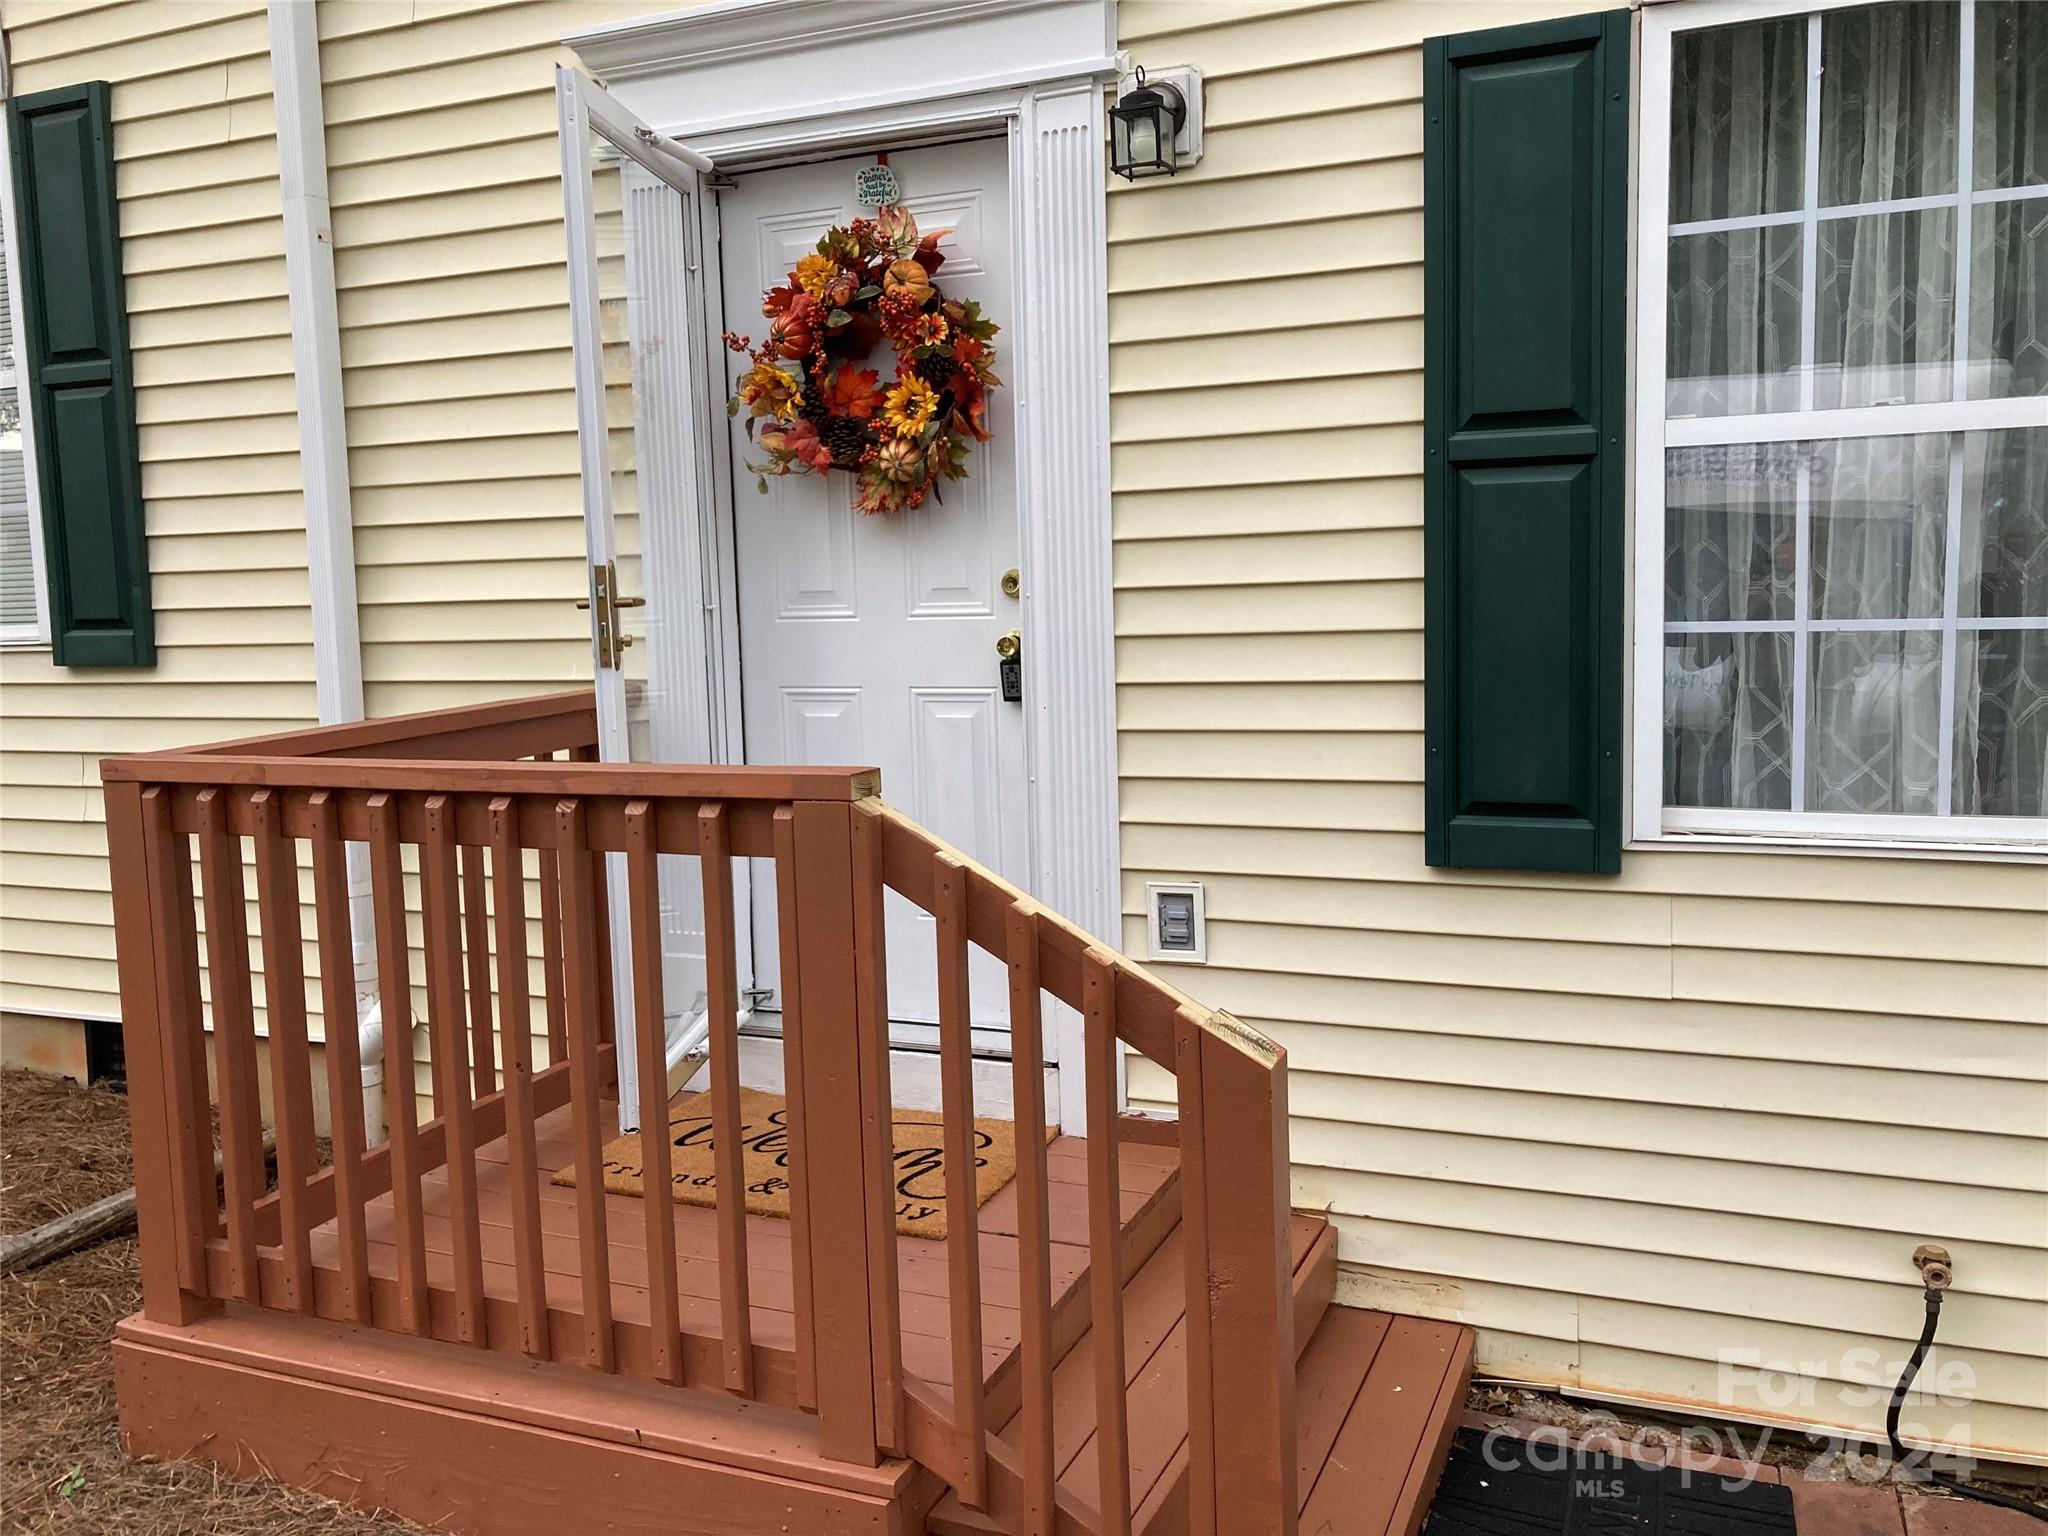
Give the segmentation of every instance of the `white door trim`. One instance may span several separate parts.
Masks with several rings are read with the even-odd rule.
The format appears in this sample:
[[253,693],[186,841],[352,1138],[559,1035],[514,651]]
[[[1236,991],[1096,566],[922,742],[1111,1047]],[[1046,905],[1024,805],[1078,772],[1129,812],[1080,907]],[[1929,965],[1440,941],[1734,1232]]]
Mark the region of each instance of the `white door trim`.
[[[1007,135],[1017,313],[1007,319],[1006,379],[1015,403],[1027,714],[1026,740],[1034,895],[1114,946],[1121,928],[1110,509],[1103,86],[1115,76],[1113,0],[875,0],[854,9],[813,0],[720,0],[685,12],[572,32],[563,39],[624,106],[660,132],[686,141],[727,170],[990,129]],[[1080,1018],[1059,1006],[1048,1015],[1047,1036],[1060,1071],[1062,1123],[1072,1130],[1085,1123]],[[727,655],[704,658],[716,679],[737,655],[729,554],[705,602],[717,608]],[[889,92],[849,99],[849,81],[889,80]],[[731,463],[719,460],[714,494],[730,497]],[[988,59],[1004,60],[1008,75],[988,75]]]

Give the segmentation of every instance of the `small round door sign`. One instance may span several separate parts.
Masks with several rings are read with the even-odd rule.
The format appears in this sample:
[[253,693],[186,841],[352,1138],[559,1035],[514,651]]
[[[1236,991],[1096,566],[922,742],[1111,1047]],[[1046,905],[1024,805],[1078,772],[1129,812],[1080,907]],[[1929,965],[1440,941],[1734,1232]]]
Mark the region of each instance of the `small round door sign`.
[[859,168],[856,173],[856,196],[859,203],[872,207],[879,207],[899,201],[898,182],[893,169],[883,162]]

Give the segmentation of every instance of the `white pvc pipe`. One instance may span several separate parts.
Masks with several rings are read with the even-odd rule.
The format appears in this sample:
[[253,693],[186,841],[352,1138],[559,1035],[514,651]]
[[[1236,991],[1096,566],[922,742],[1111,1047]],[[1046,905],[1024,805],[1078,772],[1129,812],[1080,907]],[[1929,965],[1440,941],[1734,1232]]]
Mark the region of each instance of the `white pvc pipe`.
[[[349,885],[349,918],[351,933],[364,1132],[366,1146],[375,1146],[385,1140],[384,1107],[384,1024],[381,1005],[368,846],[350,843],[346,850]],[[410,1040],[409,1028],[402,1037]]]

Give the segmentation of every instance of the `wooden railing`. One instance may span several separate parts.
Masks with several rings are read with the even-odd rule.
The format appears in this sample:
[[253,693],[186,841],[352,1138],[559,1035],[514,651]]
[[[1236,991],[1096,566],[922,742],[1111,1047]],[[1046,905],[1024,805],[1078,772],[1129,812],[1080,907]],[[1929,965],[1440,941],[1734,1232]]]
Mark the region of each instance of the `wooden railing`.
[[[145,1314],[181,1326],[226,1303],[252,1304],[794,1405],[815,1414],[825,1455],[871,1465],[886,1453],[917,1457],[1011,1531],[1122,1533],[1133,1528],[1125,1394],[1118,1056],[1129,1047],[1173,1073],[1177,1086],[1188,1371],[1188,1528],[1198,1532],[1291,1531],[1294,1521],[1293,1342],[1287,1235],[1285,1073],[1277,1046],[1191,1001],[884,805],[868,770],[599,764],[587,693],[436,713],[103,763],[135,1145]],[[1014,1062],[1021,1337],[1013,1370],[985,1371],[977,1222],[953,1219],[945,1235],[950,1384],[906,1371],[895,1222],[883,902],[892,889],[935,918],[948,1208],[975,1211],[968,965],[973,946],[1007,963]],[[717,1199],[715,1300],[681,1288],[669,1202],[643,1199],[646,1300],[621,1311],[610,1272],[609,1207],[597,1171],[616,1064],[614,974],[629,975],[633,1017],[664,1017],[658,854],[696,856],[703,890]],[[771,859],[776,872],[791,1165],[792,1337],[755,1339],[742,1168],[733,858]],[[1088,1322],[1094,1333],[1098,1505],[1060,1489],[1054,1449],[1053,1366],[1072,1340],[1056,1331],[1042,1047],[1046,996],[1078,1012],[1086,1038]],[[345,844],[367,844],[387,1050],[387,1142],[367,1147],[358,1092]],[[576,1168],[576,1296],[548,1294],[535,1125],[567,1106]],[[316,1143],[303,954],[302,848],[310,877],[332,1132],[324,1161]],[[476,1151],[502,1140],[509,1169],[509,1284],[487,1286]],[[419,1118],[409,1062],[408,851],[417,876],[432,1114]],[[266,1191],[244,858],[254,865],[278,1187]],[[669,1186],[672,1148],[664,1115],[650,1111],[639,1132],[645,1188]],[[612,962],[604,854],[622,856],[630,963]],[[537,922],[545,1065],[534,1062],[530,925]],[[660,1030],[638,1030],[640,1082],[666,1082]],[[209,1038],[223,1163],[219,1206],[213,1197]],[[991,1432],[1017,1413],[1016,1443]]]

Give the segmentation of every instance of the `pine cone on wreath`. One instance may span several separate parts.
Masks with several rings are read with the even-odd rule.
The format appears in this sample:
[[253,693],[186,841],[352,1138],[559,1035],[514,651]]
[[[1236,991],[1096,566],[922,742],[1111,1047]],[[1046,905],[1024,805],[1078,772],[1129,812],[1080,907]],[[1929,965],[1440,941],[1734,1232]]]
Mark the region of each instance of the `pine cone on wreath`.
[[960,365],[948,352],[940,351],[917,361],[914,372],[936,391],[944,391]]
[[840,417],[825,421],[820,428],[821,440],[830,453],[835,464],[844,467],[850,467],[857,463],[867,444],[867,429],[861,422],[848,418]]
[[799,410],[800,415],[822,431],[823,425],[829,414],[829,409],[817,380],[806,372]]

